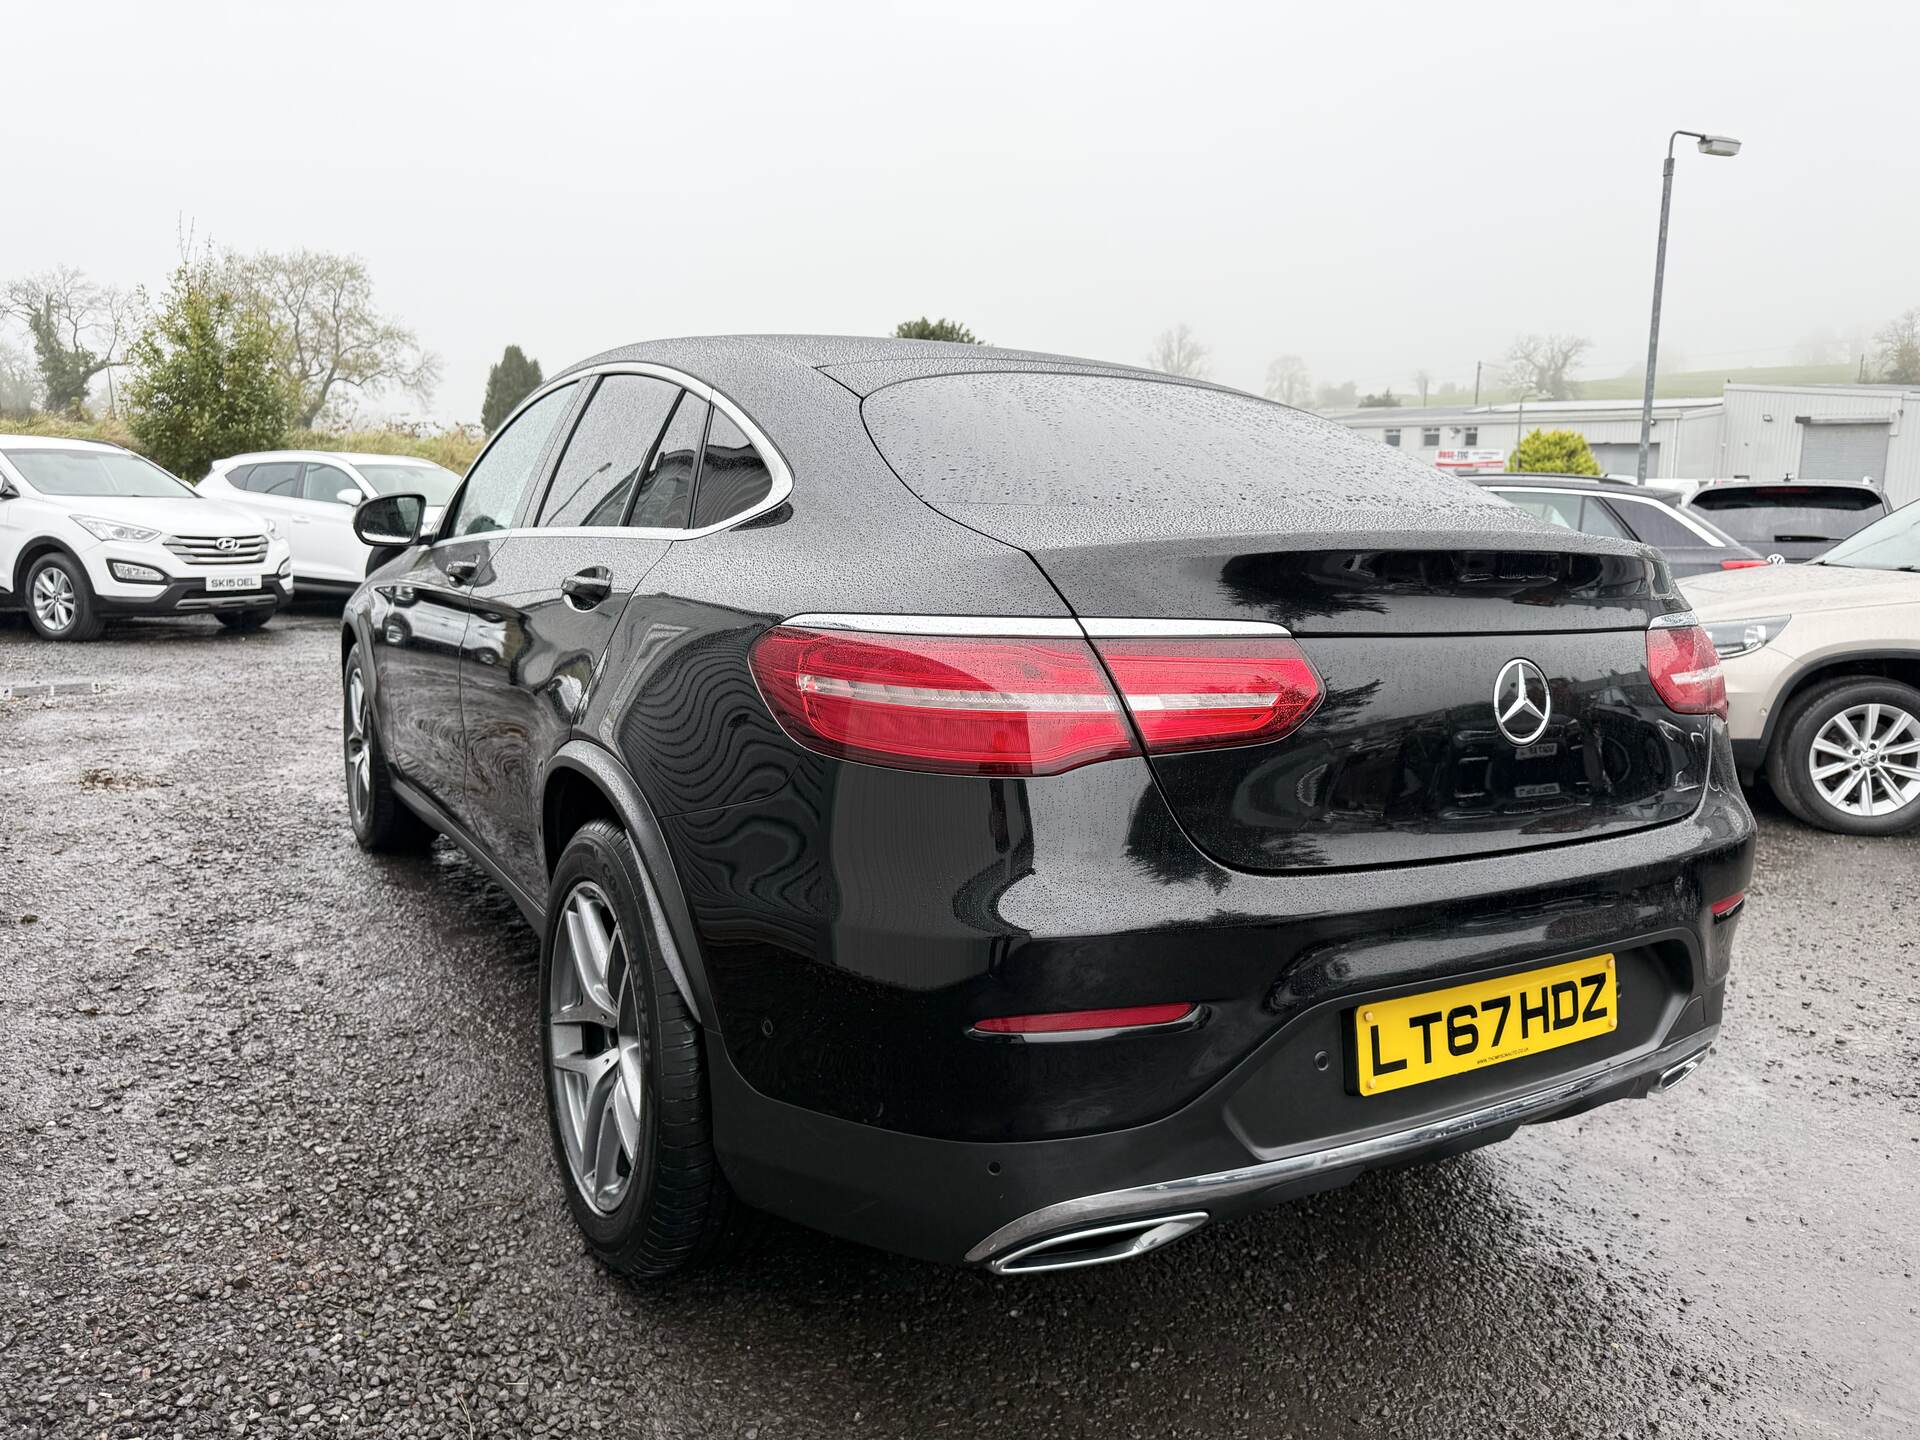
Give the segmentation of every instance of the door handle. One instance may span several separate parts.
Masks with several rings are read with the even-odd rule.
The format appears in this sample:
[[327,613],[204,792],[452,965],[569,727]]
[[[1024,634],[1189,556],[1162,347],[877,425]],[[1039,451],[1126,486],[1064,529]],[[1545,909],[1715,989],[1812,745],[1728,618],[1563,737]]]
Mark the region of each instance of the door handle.
[[612,575],[605,566],[594,566],[563,579],[561,586],[562,594],[573,607],[580,610],[592,609],[608,597],[612,589]]
[[449,582],[457,585],[469,583],[478,571],[478,561],[469,558],[447,560],[442,567]]

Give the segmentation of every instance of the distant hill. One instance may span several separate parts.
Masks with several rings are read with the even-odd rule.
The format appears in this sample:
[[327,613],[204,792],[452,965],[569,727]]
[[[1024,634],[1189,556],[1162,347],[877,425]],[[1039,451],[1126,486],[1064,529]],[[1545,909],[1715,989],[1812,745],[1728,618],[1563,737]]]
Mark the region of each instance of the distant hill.
[[[1834,365],[1758,367],[1672,372],[1662,371],[1656,379],[1656,397],[1669,398],[1720,396],[1726,382],[1795,385],[1854,383],[1858,378],[1858,366],[1843,363]],[[1638,376],[1620,376],[1611,378],[1576,381],[1577,398],[1599,400],[1640,398],[1643,380]]]
[[[1842,363],[1831,365],[1756,367],[1661,372],[1656,383],[1656,398],[1720,397],[1727,382],[1792,385],[1857,383],[1859,376],[1857,364]],[[1572,382],[1575,400],[1628,400],[1641,398],[1643,384],[1637,374],[1581,379]],[[1436,405],[1465,405],[1471,402],[1471,391],[1451,384],[1436,391],[1429,402]],[[1481,402],[1488,404],[1511,404],[1518,396],[1512,388],[1490,382],[1481,390]],[[1405,404],[1417,404],[1417,398],[1407,398]]]

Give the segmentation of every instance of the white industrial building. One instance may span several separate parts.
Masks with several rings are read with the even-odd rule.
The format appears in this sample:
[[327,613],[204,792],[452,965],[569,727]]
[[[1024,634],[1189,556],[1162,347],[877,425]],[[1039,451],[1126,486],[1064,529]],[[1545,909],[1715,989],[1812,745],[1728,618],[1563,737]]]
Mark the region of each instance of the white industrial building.
[[[1870,480],[1883,487],[1894,506],[1920,497],[1920,385],[1788,386],[1729,382],[1721,397],[1655,401],[1648,470],[1650,480],[1702,480],[1720,478]],[[1612,400],[1421,408],[1391,407],[1334,412],[1330,418],[1441,468],[1469,471],[1500,470],[1521,436],[1536,429],[1576,431],[1587,439],[1601,468],[1610,475],[1636,474],[1640,401]]]

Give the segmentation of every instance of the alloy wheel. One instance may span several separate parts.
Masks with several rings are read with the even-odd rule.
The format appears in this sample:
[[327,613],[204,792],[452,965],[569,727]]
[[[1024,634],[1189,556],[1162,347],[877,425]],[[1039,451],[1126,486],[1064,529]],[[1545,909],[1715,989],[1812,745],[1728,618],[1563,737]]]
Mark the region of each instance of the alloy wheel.
[[625,1198],[640,1158],[646,1085],[640,985],[622,928],[603,891],[584,880],[567,893],[554,943],[547,996],[552,1104],[577,1192],[597,1214],[611,1214]]
[[78,599],[72,578],[59,565],[48,565],[37,573],[32,586],[31,601],[35,614],[48,631],[59,633],[72,627],[77,613]]
[[356,668],[349,675],[345,752],[351,810],[356,820],[364,820],[368,813],[371,801],[371,757],[366,694],[362,673]]
[[1887,816],[1920,799],[1920,721],[1897,705],[1869,702],[1842,709],[1823,724],[1810,745],[1809,774],[1824,800],[1842,813],[1861,817]]

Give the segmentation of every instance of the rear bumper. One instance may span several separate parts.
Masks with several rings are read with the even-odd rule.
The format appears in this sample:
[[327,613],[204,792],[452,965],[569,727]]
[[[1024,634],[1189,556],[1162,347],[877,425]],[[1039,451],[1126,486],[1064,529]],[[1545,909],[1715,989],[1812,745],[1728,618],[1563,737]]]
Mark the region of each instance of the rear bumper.
[[[1047,1241],[1125,1222],[1177,1216],[1188,1219],[1243,1212],[1351,1181],[1364,1172],[1452,1154],[1509,1137],[1519,1126],[1561,1118],[1616,1099],[1641,1097],[1671,1088],[1703,1062],[1718,1031],[1717,1025],[1693,1031],[1650,1053],[1587,1069],[1573,1076],[1487,1105],[1374,1135],[1310,1148],[1237,1168],[1060,1201],[1012,1220],[975,1245],[964,1258],[1000,1271],[1062,1267],[1046,1263]],[[1121,1253],[1099,1258],[1130,1258]]]
[[1351,1182],[1369,1171],[1441,1158],[1507,1139],[1521,1126],[1568,1117],[1615,1100],[1645,1097],[1677,1083],[1704,1058],[1720,1027],[1690,1005],[1684,1028],[1653,1046],[1532,1082],[1477,1103],[1442,1105],[1420,1118],[1358,1133],[1331,1135],[1269,1154],[1233,1135],[1228,1105],[1212,1098],[1154,1124],[1108,1135],[1004,1145],[934,1140],[843,1121],[766,1099],[750,1089],[722,1056],[714,1068],[714,1100],[723,1166],[733,1186],[750,1204],[849,1239],[943,1263],[983,1264],[996,1269],[1038,1268],[1048,1242],[1103,1226],[1180,1217],[1215,1223]]

